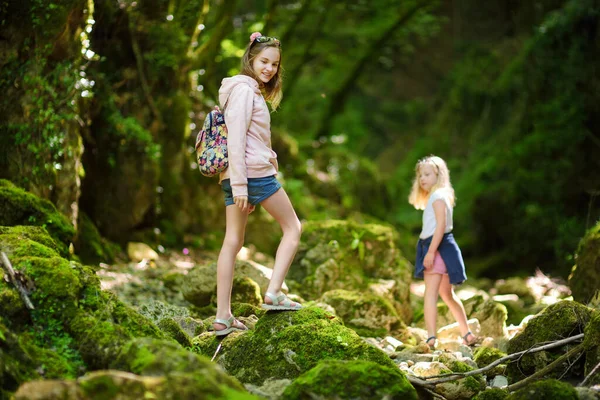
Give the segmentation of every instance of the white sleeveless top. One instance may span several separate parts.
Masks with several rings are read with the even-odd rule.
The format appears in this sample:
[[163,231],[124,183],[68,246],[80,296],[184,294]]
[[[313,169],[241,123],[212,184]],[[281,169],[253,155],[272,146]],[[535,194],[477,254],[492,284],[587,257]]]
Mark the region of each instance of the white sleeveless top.
[[446,226],[444,232],[447,233],[452,231],[453,227],[453,209],[448,198],[446,189],[440,188],[432,193],[429,198],[423,213],[423,227],[420,236],[421,240],[427,238],[434,234],[437,224],[433,207],[433,203],[437,200],[443,200],[446,206]]

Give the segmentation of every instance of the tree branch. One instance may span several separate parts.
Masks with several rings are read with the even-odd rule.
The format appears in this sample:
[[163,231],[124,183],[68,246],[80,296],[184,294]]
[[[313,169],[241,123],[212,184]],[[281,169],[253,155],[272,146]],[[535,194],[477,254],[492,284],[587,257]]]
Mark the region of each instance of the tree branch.
[[[317,39],[325,27],[328,14],[329,5],[333,2],[329,0],[324,6],[313,31],[308,39],[304,41],[305,44],[303,53],[299,61],[292,70],[290,74],[286,78],[286,86],[285,95],[288,96],[292,93],[303,68],[307,63],[311,55],[311,51]],[[303,7],[306,6],[304,13],[306,13],[311,2],[307,0]],[[286,41],[281,42],[286,44]]]
[[14,270],[7,256],[4,252],[0,252],[1,256],[0,263],[3,265],[4,269],[8,275],[10,280],[17,289],[22,299],[26,306],[29,310],[33,310],[34,307],[30,300],[28,296],[27,291],[22,285],[17,276],[17,274]]
[[580,387],[585,385],[589,379],[591,377],[596,374],[596,373],[600,367],[600,362],[599,362],[586,377],[578,386],[580,386]]
[[526,350],[508,355],[497,360],[484,367],[463,373],[453,373],[422,378],[406,375],[412,383],[426,387],[435,385],[441,383],[452,381],[466,377],[483,373],[491,369],[504,362],[521,357],[524,355],[537,352],[542,351],[561,346],[565,344],[573,342],[583,338],[584,333],[563,339]]
[[570,357],[584,350],[584,345],[582,343],[572,349],[542,369],[518,382],[508,386],[508,391],[512,392],[517,390],[525,386],[531,382],[543,376],[557,367]]
[[197,43],[198,36],[201,31],[198,27],[204,22],[208,13],[210,9],[210,4],[209,0],[204,0],[202,8],[197,21],[195,25],[194,30],[190,42],[188,46],[187,55],[188,57],[192,57],[194,53],[193,49]]
[[270,36],[269,31],[270,31],[274,15],[275,15],[276,8],[278,1],[276,0],[269,0],[267,8],[267,12],[265,16],[265,23],[263,29],[263,34]]
[[162,120],[161,116],[155,103],[152,96],[150,87],[146,78],[144,69],[142,53],[137,42],[134,26],[133,17],[133,13],[128,14],[128,26],[131,39],[131,43],[133,52],[135,57],[138,73],[143,92],[146,99],[153,115],[158,121]]
[[408,22],[417,12],[431,3],[431,0],[424,0],[418,3],[405,13],[403,14],[392,24],[371,44],[369,48],[355,64],[346,78],[331,97],[327,111],[323,114],[320,125],[315,136],[317,140],[323,136],[328,136],[334,116],[338,114],[344,107],[345,102],[351,89],[364,70],[369,61],[374,57],[376,52],[380,50],[390,38],[392,38],[395,31]]

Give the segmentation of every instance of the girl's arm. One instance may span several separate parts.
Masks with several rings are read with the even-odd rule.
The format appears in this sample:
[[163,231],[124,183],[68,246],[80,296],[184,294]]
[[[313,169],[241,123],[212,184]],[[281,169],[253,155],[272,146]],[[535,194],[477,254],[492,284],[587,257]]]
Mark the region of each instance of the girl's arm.
[[433,206],[436,222],[436,226],[428,251],[424,259],[423,264],[426,268],[432,268],[435,254],[442,239],[446,226],[446,205],[444,199],[438,199],[433,202]]
[[253,105],[254,93],[251,87],[245,84],[239,84],[231,91],[225,111],[225,121],[228,132],[227,143],[228,151],[229,173],[233,197],[247,196],[247,170],[245,154],[246,148],[247,132],[251,122]]

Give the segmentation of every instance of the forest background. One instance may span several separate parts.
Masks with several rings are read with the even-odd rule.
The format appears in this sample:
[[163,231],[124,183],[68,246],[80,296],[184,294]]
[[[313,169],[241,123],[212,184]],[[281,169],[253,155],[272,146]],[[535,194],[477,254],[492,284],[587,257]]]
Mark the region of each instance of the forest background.
[[[0,0],[0,176],[54,203],[77,226],[76,252],[83,260],[111,260],[128,241],[144,241],[158,248],[188,246],[217,249],[225,231],[222,198],[216,180],[202,177],[195,167],[193,145],[207,111],[214,105],[221,79],[236,73],[250,33],[256,31],[281,39],[285,95],[280,109],[272,114],[273,145],[280,159],[280,177],[301,219],[348,219],[394,225],[399,233],[397,242],[411,260],[422,216],[406,202],[417,159],[433,153],[447,160],[457,196],[454,230],[463,251],[470,275],[491,278],[530,274],[536,269],[567,278],[579,240],[600,218],[600,155],[599,2],[593,0],[455,1],[328,0],[254,1],[160,0]],[[246,241],[263,251],[274,251],[278,239],[274,223],[262,209],[252,215]]]

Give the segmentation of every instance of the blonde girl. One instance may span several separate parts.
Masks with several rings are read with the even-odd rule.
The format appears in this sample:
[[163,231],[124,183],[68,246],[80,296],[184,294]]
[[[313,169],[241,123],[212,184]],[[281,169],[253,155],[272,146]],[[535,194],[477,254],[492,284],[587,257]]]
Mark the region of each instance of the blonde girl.
[[228,146],[229,168],[220,175],[220,183],[225,196],[226,232],[217,265],[217,315],[213,326],[217,336],[223,336],[235,331],[248,329],[231,314],[231,294],[235,259],[243,244],[248,216],[259,203],[278,222],[284,233],[277,251],[271,280],[266,293],[262,307],[269,310],[300,310],[301,305],[288,299],[281,291],[284,279],[298,247],[301,233],[301,224],[287,195],[276,178],[278,167],[277,156],[271,147],[270,114],[266,101],[270,102],[273,109],[277,108],[282,98],[281,71],[281,44],[278,39],[256,32],[251,35],[244,55],[240,74],[223,80],[219,92],[219,101],[224,112],[228,135]]
[[454,191],[450,182],[449,170],[445,162],[439,157],[431,155],[418,161],[415,168],[415,176],[411,192],[409,196],[409,203],[419,210],[423,210],[423,226],[417,246],[417,254],[415,266],[415,277],[424,279],[425,283],[424,310],[424,318],[429,337],[426,342],[431,349],[435,348],[436,342],[436,327],[438,294],[448,306],[452,314],[458,323],[464,343],[471,346],[477,339],[469,329],[464,308],[460,299],[455,293],[452,285],[459,284],[467,279],[463,260],[460,249],[455,241],[452,233],[453,225],[453,208],[455,204],[455,198]]

